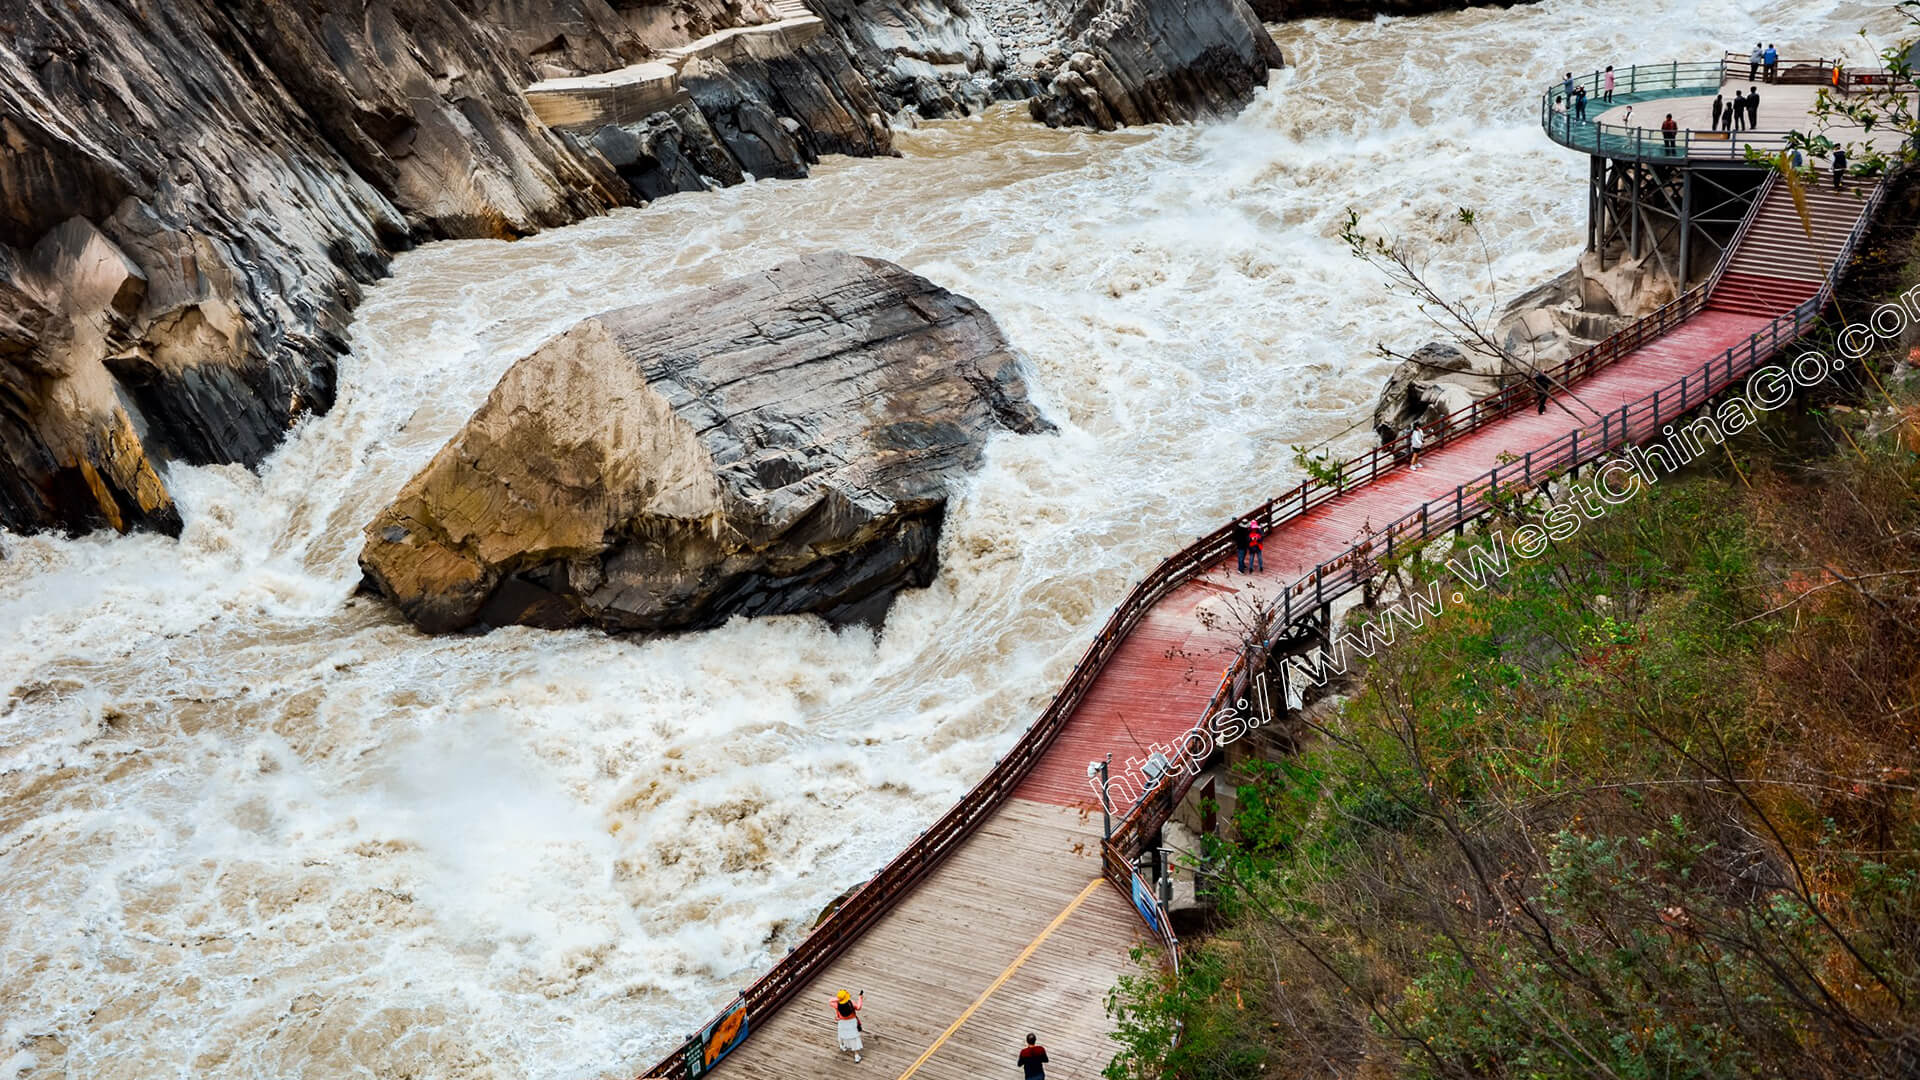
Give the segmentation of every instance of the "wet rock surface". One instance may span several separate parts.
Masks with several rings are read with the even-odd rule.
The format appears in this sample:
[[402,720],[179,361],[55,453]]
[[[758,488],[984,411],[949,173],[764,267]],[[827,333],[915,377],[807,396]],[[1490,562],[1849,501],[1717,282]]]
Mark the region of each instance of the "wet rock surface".
[[948,498],[996,432],[1052,430],[1027,399],[1019,362],[991,317],[974,303],[882,260],[829,252],[654,304],[615,310],[582,322],[515,364],[464,428],[368,527],[361,562],[368,583],[430,633],[509,624],[555,627],[590,624],[613,630],[668,630],[716,625],[732,615],[817,613],[834,622],[879,621],[897,590],[931,582]]
[[[0,524],[13,530],[180,527],[164,478],[167,462],[259,464],[301,417],[329,410],[352,309],[397,251],[434,238],[513,238],[629,203],[761,177],[800,177],[824,154],[892,154],[891,117],[965,115],[994,100],[1032,97],[1034,116],[1048,123],[1102,127],[1190,119],[1231,110],[1260,85],[1279,54],[1242,0],[1040,0],[972,9],[964,0],[814,0],[792,34],[729,36],[727,47],[684,56],[693,43],[749,27],[796,25],[794,0],[677,0],[647,5],[579,0],[157,0],[140,4],[22,0],[10,6],[0,44]],[[678,83],[657,110],[586,129],[548,126],[522,96],[532,83],[671,61]],[[1032,50],[1008,56],[1004,32]]]
[[1187,121],[1232,113],[1266,83],[1269,70],[1283,66],[1280,49],[1244,0],[1038,0],[1061,36],[1061,45],[1035,64],[1042,90],[1029,101],[1033,117],[1052,126],[1080,125],[1109,130],[1125,125]]
[[[1596,273],[1585,256],[1581,265],[1520,295],[1506,306],[1491,333],[1505,355],[1496,358],[1489,350],[1469,351],[1447,342],[1429,342],[1407,356],[1393,372],[1376,403],[1373,420],[1376,433],[1383,443],[1398,437],[1416,425],[1431,425],[1518,380],[1529,378],[1536,369],[1553,367],[1632,323],[1634,316],[1617,314],[1609,287],[1613,279]],[[1658,290],[1643,282],[1638,287],[1656,294]]]
[[605,162],[537,123],[519,95],[527,67],[492,29],[449,0],[258,0],[242,5],[183,0],[134,5],[24,0],[10,5],[0,46],[0,262],[14,315],[9,349],[0,359],[1,525],[14,529],[178,528],[178,518],[155,467],[167,461],[258,463],[299,416],[329,408],[350,310],[396,250],[427,238],[517,236],[597,212],[628,197]]

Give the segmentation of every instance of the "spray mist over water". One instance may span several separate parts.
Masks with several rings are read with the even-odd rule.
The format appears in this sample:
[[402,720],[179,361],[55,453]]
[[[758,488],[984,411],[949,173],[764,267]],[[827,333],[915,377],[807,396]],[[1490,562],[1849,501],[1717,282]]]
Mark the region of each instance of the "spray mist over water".
[[[0,537],[0,1002],[0,1076],[298,1076],[599,1077],[652,1060],[793,942],[822,904],[878,867],[972,783],[1030,720],[1129,583],[1195,534],[1297,481],[1287,446],[1330,438],[1352,450],[1388,367],[1371,346],[1413,347],[1431,336],[1423,318],[1345,252],[1336,235],[1350,205],[1379,231],[1435,237],[1460,205],[1480,211],[1502,300],[1570,266],[1582,241],[1585,162],[1539,135],[1534,92],[1565,69],[1712,56],[1760,37],[1794,54],[1864,53],[1856,28],[1891,29],[1885,8],[1848,3],[1548,3],[1529,8],[1357,23],[1302,22],[1276,31],[1293,65],[1232,122],[1101,135],[1035,128],[1018,107],[900,135],[903,159],[825,162],[812,179],[674,197],[511,244],[453,241],[406,255],[360,309],[334,412],[305,422],[263,469],[173,468],[168,476],[188,524],[181,539]],[[361,528],[465,421],[511,362],[577,320],[834,247],[891,259],[984,304],[1031,359],[1034,395],[1061,433],[999,440],[946,524],[938,581],[899,600],[881,637],[778,617],[653,642],[509,628],[476,638],[422,638],[377,600],[353,597]],[[1486,296],[1477,252],[1437,248],[1435,277]]]

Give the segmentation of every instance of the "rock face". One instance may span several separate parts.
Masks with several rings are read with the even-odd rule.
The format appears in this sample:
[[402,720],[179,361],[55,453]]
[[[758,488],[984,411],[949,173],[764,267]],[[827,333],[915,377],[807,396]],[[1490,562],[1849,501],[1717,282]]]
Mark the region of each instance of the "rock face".
[[[520,236],[639,200],[766,177],[800,177],[823,154],[891,154],[890,115],[962,115],[991,100],[1031,96],[1046,123],[1100,126],[1191,119],[1238,106],[1280,58],[1244,0],[981,0],[1020,8],[1021,44],[1046,42],[1035,64],[1016,63],[968,0],[183,0],[11,0],[0,25],[0,528],[179,528],[163,478],[165,462],[258,464],[300,417],[329,409],[351,309],[396,251],[431,238]],[[637,115],[585,126],[543,122],[523,94],[537,81],[602,75],[638,64],[672,78],[636,79]]]
[[1585,256],[1581,265],[1523,294],[1507,306],[1492,333],[1505,355],[1467,352],[1449,343],[1430,342],[1414,352],[1397,367],[1382,391],[1374,412],[1374,429],[1384,443],[1418,425],[1429,425],[1529,374],[1537,367],[1556,365],[1632,323],[1634,317],[1618,315],[1603,281],[1589,273]]
[[0,524],[10,528],[179,527],[155,461],[257,463],[297,416],[329,408],[349,310],[395,249],[429,237],[516,236],[596,212],[628,197],[607,164],[536,122],[519,95],[525,62],[453,0],[162,0],[141,4],[19,0],[8,5],[0,53],[0,268],[11,322],[0,358]]
[[832,621],[878,620],[899,588],[930,582],[949,490],[979,459],[993,432],[1051,430],[1027,400],[1017,359],[989,315],[973,303],[885,261],[834,253],[796,260],[668,302],[608,312],[574,326],[513,366],[465,427],[368,527],[361,562],[369,584],[395,601],[410,620],[431,633],[510,623],[554,627],[591,623],[612,630],[661,630],[713,626],[733,614],[819,613]]
[[1417,15],[1475,7],[1511,7],[1531,0],[1411,0],[1250,0],[1254,11],[1265,21],[1276,22],[1312,17],[1328,17],[1352,19],[1371,19],[1379,15],[1398,16]]
[[1232,112],[1267,82],[1268,71],[1284,64],[1278,47],[1245,0],[1039,0],[1062,32],[1062,47],[1037,66],[1043,90],[1029,101],[1033,117],[1052,126],[1079,125],[1109,130],[1124,125],[1193,120]]

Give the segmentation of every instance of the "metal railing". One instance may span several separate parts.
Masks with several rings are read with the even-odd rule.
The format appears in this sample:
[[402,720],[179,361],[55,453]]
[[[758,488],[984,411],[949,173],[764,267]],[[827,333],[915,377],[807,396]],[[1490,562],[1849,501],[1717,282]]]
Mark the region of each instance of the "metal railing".
[[[982,780],[733,1001],[745,1003],[750,1031],[777,1010],[921,881],[1007,799],[1040,760],[1132,628],[1168,593],[1200,575],[1231,550],[1231,520],[1164,560],[1135,585],[1110,616],[1042,713]],[[1674,328],[1699,311],[1735,246],[1731,243],[1712,277],[1634,324],[1560,364],[1542,367],[1558,384],[1583,379]],[[1271,530],[1395,469],[1408,455],[1405,435],[1340,464],[1331,483],[1311,478],[1237,519],[1257,516]],[[1103,848],[1103,876],[1131,896],[1133,864],[1146,840],[1170,817],[1187,787],[1178,780],[1161,784],[1126,813]],[[1456,490],[1450,519],[1431,502],[1382,531],[1387,550],[1409,543],[1417,520],[1420,536],[1482,514],[1502,470]],[[1428,451],[1507,416],[1530,402],[1531,387],[1518,383],[1456,411],[1434,425]],[[1279,627],[1299,620],[1293,601],[1311,587],[1316,606],[1353,589],[1362,579],[1351,551],[1320,566],[1285,590]],[[1644,426],[1631,426],[1651,400],[1654,418],[1670,419],[1704,398],[1703,382],[1690,389],[1683,378],[1677,402],[1668,390],[1624,408],[1620,422],[1603,422],[1603,442],[1644,433]],[[1507,466],[1507,481],[1532,477],[1557,453],[1573,461],[1600,443],[1581,444],[1582,432],[1574,431],[1567,451],[1528,454],[1517,473]],[[688,1050],[699,1043],[695,1034],[641,1076],[684,1080],[691,1076]],[[1243,654],[1223,675],[1204,718],[1213,716],[1246,680],[1250,659]],[[1832,275],[1820,293],[1793,312],[1791,331],[1796,334],[1831,297]],[[1835,264],[1843,265],[1879,198],[1879,188]],[[1162,914],[1162,936],[1171,950],[1178,946]],[[1771,341],[1780,342],[1782,319],[1774,320]]]
[[[1761,71],[1749,79],[1747,54],[1728,53],[1722,60],[1632,66],[1614,71],[1614,102],[1603,101],[1606,72],[1597,71],[1554,82],[1540,96],[1540,119],[1544,130],[1552,140],[1574,149],[1617,159],[1658,162],[1676,159],[1742,161],[1748,149],[1773,154],[1789,148],[1790,129],[1730,131],[1680,128],[1668,136],[1658,125],[1600,124],[1599,114],[1625,104],[1639,104],[1665,98],[1707,96],[1729,81],[1829,85],[1843,92],[1883,88],[1896,82],[1890,73],[1877,67],[1851,71],[1832,59],[1779,59],[1772,80]],[[1572,86],[1586,89],[1586,119],[1578,118],[1570,93]],[[1902,81],[1898,89],[1914,90],[1910,81]]]

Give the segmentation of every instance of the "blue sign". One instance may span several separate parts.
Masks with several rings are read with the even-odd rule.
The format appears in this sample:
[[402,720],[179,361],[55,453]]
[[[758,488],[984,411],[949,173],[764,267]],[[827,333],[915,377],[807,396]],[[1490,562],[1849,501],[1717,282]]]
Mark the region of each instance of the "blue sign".
[[1136,910],[1154,933],[1164,938],[1168,935],[1166,929],[1162,926],[1159,907],[1151,889],[1136,871],[1132,876],[1132,884],[1131,897]]

